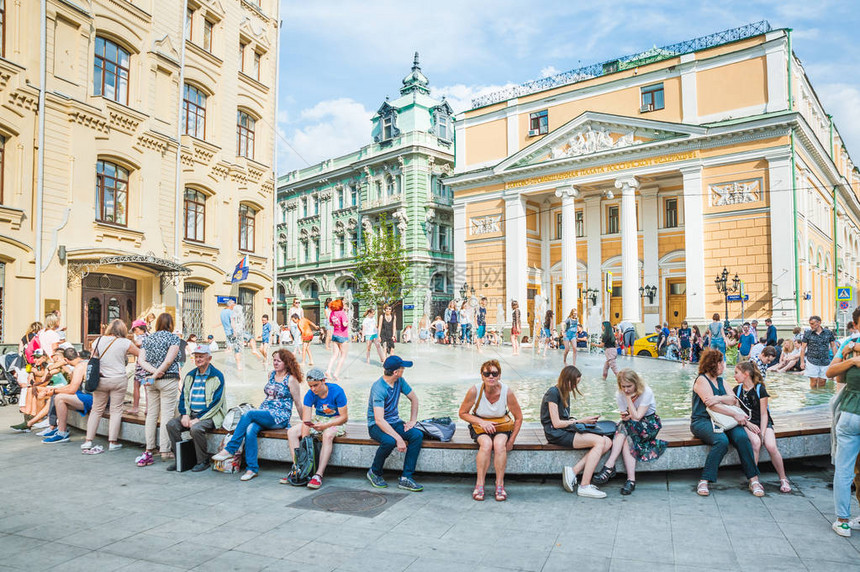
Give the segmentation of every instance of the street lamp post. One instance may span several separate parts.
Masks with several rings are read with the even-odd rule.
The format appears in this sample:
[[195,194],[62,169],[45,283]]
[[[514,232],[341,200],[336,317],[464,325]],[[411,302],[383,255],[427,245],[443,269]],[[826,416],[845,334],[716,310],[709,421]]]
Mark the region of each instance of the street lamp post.
[[724,295],[725,305],[725,317],[724,324],[727,329],[730,325],[728,317],[728,299],[729,293],[738,291],[740,283],[740,280],[737,274],[732,278],[732,284],[730,287],[728,281],[729,273],[724,266],[722,273],[718,274],[714,281],[719,294],[720,293]]

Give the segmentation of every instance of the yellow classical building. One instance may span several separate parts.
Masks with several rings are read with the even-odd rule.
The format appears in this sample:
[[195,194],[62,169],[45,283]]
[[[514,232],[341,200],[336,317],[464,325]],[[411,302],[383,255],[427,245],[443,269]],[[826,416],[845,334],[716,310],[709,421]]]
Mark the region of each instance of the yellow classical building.
[[239,258],[248,254],[251,271],[238,293],[250,324],[257,323],[271,292],[273,157],[278,0],[189,0],[175,3],[158,0],[92,0],[88,2],[48,1],[44,15],[37,0],[0,2],[0,289],[2,342],[16,342],[31,321],[59,308],[70,341],[92,339],[111,318],[131,319],[164,310],[177,314],[186,333],[208,334],[218,322],[216,296],[231,294],[230,275]]
[[784,330],[817,313],[828,323],[844,320],[835,300],[837,287],[857,287],[860,249],[860,174],[850,159],[831,117],[825,112],[791,46],[790,30],[774,30],[762,22],[591,66],[482,97],[456,119],[456,174],[446,181],[454,191],[456,284],[465,281],[490,299],[490,323],[505,321],[493,311],[504,304],[510,321],[510,302],[517,299],[534,321],[534,300],[546,299],[558,323],[575,307],[593,320],[642,322],[650,332],[658,322],[707,324],[715,312],[725,315],[725,297],[716,289],[715,278],[727,268],[729,288],[736,273],[749,301],[728,303],[730,319],[771,317]]

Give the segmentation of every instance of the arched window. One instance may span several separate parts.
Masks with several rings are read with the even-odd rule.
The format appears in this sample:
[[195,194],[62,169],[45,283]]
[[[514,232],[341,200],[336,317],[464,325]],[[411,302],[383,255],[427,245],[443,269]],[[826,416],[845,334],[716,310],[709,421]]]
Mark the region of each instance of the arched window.
[[184,196],[185,239],[194,241],[205,242],[205,209],[206,197],[202,192],[192,189],[186,189]]
[[239,249],[248,252],[254,252],[255,248],[255,221],[256,211],[253,207],[243,204],[239,208]]
[[182,129],[184,133],[199,139],[205,139],[206,133],[206,105],[207,95],[199,89],[186,83],[184,87],[183,98]]
[[386,193],[388,197],[394,196],[396,193],[396,187],[395,180],[393,176],[390,175],[386,177]]
[[128,182],[129,174],[127,170],[120,166],[107,161],[99,160],[97,164],[97,174],[96,219],[101,222],[105,222],[125,226],[127,225],[128,190]]
[[237,117],[237,155],[252,159],[254,158],[255,132],[255,119],[245,112],[239,109]]
[[97,35],[95,43],[93,86],[94,95],[102,96],[128,106],[129,61],[130,57],[129,52],[125,50],[112,41]]

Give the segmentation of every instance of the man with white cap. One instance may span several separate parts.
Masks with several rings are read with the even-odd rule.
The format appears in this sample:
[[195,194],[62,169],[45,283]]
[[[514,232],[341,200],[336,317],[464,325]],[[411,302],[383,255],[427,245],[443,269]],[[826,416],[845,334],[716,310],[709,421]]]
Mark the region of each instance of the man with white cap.
[[[212,358],[209,346],[201,343],[195,349],[193,355],[196,368],[186,373],[182,385],[178,405],[179,416],[168,422],[166,427],[173,451],[176,452],[176,443],[181,440],[181,432],[188,430],[195,447],[197,464],[191,469],[196,473],[208,469],[210,455],[207,449],[207,439],[206,434],[222,424],[226,410],[225,384],[223,374],[210,363]],[[167,468],[168,472],[176,470],[176,463],[172,462]]]

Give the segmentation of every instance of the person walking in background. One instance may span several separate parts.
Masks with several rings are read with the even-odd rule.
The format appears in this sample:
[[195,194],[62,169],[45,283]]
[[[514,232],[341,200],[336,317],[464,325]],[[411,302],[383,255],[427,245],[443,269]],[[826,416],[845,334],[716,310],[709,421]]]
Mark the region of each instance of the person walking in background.
[[300,332],[299,337],[301,344],[301,359],[298,360],[299,365],[304,365],[306,362],[308,366],[313,366],[313,358],[310,346],[314,336],[314,330],[320,330],[320,327],[304,316],[300,318],[296,315],[292,315],[292,320],[296,327]]
[[226,308],[222,309],[219,316],[220,320],[220,326],[224,331],[226,338],[226,350],[232,351],[236,364],[237,369],[241,371],[241,355],[243,344],[243,340],[234,329],[234,308],[236,304],[235,300],[229,299],[226,304]]
[[469,304],[469,300],[464,300],[461,305],[459,312],[458,319],[461,331],[462,341],[465,344],[472,344],[473,311]]
[[269,350],[272,336],[272,325],[267,314],[262,315],[261,342],[260,350],[264,364],[268,363]]
[[385,347],[385,355],[390,357],[395,346],[395,333],[397,330],[397,321],[390,306],[386,304],[383,307],[383,314],[379,317],[378,329],[381,344]]
[[739,358],[738,363],[742,363],[748,361],[750,358],[750,353],[754,344],[756,344],[756,337],[752,332],[749,324],[743,324],[742,329],[742,333],[738,341]]
[[504,502],[507,498],[504,483],[507,455],[512,449],[523,421],[523,414],[515,395],[501,380],[501,366],[498,360],[490,360],[481,365],[481,382],[469,388],[459,410],[459,417],[469,424],[470,434],[479,447],[476,457],[477,478],[472,498],[477,501],[484,501],[484,489],[486,474],[489,468],[491,456],[495,455],[495,500]]
[[[293,354],[284,348],[273,353],[273,369],[264,388],[265,399],[258,409],[253,409],[243,414],[228,444],[211,459],[215,461],[224,461],[233,457],[244,442],[244,453],[247,469],[239,480],[248,481],[256,477],[259,471],[257,436],[262,429],[278,429],[289,428],[291,413],[294,403],[300,416],[302,412],[300,384],[303,378],[301,369]],[[293,320],[299,319],[294,315]]]
[[332,376],[335,381],[339,381],[339,377],[347,355],[349,346],[349,318],[344,309],[343,302],[340,298],[331,302],[329,305],[330,312],[328,322],[332,328],[331,336],[332,354],[327,369],[326,374]]
[[830,353],[835,354],[838,348],[835,337],[829,329],[822,327],[820,316],[811,316],[809,319],[810,329],[803,334],[799,361],[802,369],[805,367],[805,376],[809,378],[811,388],[823,387],[828,379],[825,372],[830,362]]
[[488,301],[486,297],[481,297],[480,305],[476,313],[476,325],[477,333],[476,331],[478,353],[482,353],[482,348],[485,336],[486,336],[486,327],[487,305]]
[[381,364],[385,359],[378,336],[377,321],[375,317],[375,310],[372,308],[368,308],[365,313],[362,323],[362,334],[367,345],[366,352],[366,363],[370,364],[370,356],[371,346],[375,347]]
[[331,338],[333,334],[333,328],[329,320],[332,310],[330,306],[332,301],[332,298],[326,298],[324,305],[323,319],[321,324],[325,339],[325,349],[331,351]]
[[708,331],[710,340],[710,347],[719,351],[725,358],[726,347],[723,323],[720,320],[720,315],[717,313],[713,313],[712,320],[708,327]]
[[519,355],[519,348],[520,346],[519,337],[522,331],[521,320],[521,316],[518,302],[514,299],[511,303],[512,310],[511,333],[512,355]]
[[682,321],[681,326],[678,330],[678,337],[680,342],[681,354],[681,359],[683,363],[687,363],[691,360],[692,340],[691,342],[692,332],[686,321]]
[[158,316],[155,326],[157,330],[143,341],[139,361],[142,368],[152,375],[145,379],[147,401],[145,428],[146,451],[135,460],[138,467],[144,467],[154,464],[153,454],[156,449],[156,431],[160,424],[158,443],[162,460],[166,461],[171,455],[170,442],[167,426],[168,421],[173,419],[179,394],[179,369],[180,339],[172,333],[174,324],[172,316],[166,312]]
[[104,451],[103,447],[93,445],[98,426],[109,400],[110,403],[110,417],[108,438],[110,451],[119,450],[122,446],[118,441],[122,420],[122,410],[128,384],[128,379],[126,374],[127,356],[131,355],[136,357],[140,355],[140,351],[127,336],[128,332],[126,324],[121,319],[115,319],[109,325],[104,334],[93,343],[93,356],[100,358],[100,377],[97,389],[93,393],[93,406],[87,422],[86,439],[80,448],[87,454],[98,454]]
[[619,369],[616,362],[617,352],[616,341],[614,333],[610,322],[604,321],[602,325],[603,329],[600,342],[596,345],[604,349],[605,360],[602,372],[603,381],[607,379],[608,372],[610,368],[617,377]]
[[765,337],[766,341],[766,345],[771,345],[776,346],[778,341],[777,327],[773,325],[771,317],[764,320],[767,327]]
[[571,364],[576,365],[577,351],[576,347],[577,341],[576,339],[579,325],[577,308],[573,308],[570,312],[568,316],[563,322],[563,343],[564,347],[563,360],[564,365],[567,365],[567,355],[572,352],[572,359]]
[[553,326],[553,314],[552,310],[547,310],[541,327],[538,350],[543,352],[543,357],[546,357],[546,352],[551,343]]
[[444,318],[447,325],[447,344],[455,344],[459,322],[455,301],[451,300],[444,312]]

